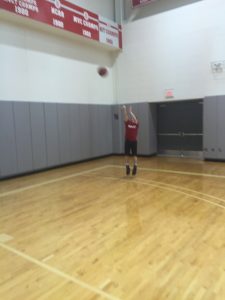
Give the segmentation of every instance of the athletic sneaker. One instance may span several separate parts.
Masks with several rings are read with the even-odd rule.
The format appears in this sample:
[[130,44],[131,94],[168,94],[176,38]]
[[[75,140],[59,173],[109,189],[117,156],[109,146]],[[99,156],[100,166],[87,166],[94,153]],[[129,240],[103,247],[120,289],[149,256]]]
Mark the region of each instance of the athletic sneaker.
[[126,165],[126,175],[130,175],[130,166],[128,165]]
[[136,175],[137,171],[137,166],[135,164],[132,171],[132,175]]

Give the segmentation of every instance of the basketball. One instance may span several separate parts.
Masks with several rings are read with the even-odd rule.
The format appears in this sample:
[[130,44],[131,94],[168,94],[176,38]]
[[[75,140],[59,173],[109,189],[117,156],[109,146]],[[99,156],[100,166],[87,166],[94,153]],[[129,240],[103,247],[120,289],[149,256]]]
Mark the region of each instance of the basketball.
[[99,67],[98,70],[98,74],[102,77],[106,77],[108,74],[108,69],[105,67]]

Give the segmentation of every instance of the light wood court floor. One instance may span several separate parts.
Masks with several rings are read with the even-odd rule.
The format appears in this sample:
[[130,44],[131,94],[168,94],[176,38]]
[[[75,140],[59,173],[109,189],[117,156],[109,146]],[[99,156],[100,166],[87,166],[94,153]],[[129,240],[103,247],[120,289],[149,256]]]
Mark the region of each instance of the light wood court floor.
[[143,158],[139,160],[138,175],[134,178],[124,176],[123,157],[110,157],[85,163],[78,164],[49,171],[0,182],[0,300],[101,300],[105,299],[116,300],[225,300],[225,163],[219,163],[170,158]]

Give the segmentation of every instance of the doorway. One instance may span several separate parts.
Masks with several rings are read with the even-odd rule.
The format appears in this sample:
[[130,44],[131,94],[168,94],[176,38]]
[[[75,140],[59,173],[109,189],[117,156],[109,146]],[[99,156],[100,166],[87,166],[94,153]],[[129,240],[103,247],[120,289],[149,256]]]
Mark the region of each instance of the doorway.
[[179,101],[159,103],[157,106],[157,137],[158,153],[159,155],[201,158],[203,157],[203,99],[199,99],[195,100]]

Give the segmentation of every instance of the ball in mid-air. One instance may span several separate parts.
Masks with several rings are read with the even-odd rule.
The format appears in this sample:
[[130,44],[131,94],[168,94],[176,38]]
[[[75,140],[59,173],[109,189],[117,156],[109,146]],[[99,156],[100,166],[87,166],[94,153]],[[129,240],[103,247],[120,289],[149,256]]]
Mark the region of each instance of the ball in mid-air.
[[99,76],[104,77],[106,77],[108,74],[108,69],[105,67],[100,67],[99,66],[98,71]]

